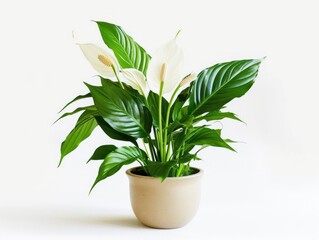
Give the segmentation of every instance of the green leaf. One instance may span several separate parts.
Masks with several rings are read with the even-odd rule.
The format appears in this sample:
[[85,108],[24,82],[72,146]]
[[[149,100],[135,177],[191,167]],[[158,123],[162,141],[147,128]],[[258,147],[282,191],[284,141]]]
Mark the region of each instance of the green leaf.
[[[188,99],[190,94],[190,87],[187,87],[187,88],[180,92],[176,99],[175,100],[171,108],[171,113],[173,121],[178,120],[179,120],[183,117],[183,113],[180,114],[181,109]],[[193,84],[192,82],[191,85]]]
[[126,146],[118,148],[109,154],[108,154],[103,162],[100,167],[98,175],[90,191],[91,192],[93,188],[94,188],[96,184],[110,176],[111,176],[121,169],[122,166],[130,164],[139,159],[140,160],[145,161],[147,157],[145,152],[137,147],[133,146]]
[[143,138],[149,135],[151,129],[152,119],[151,115],[149,111],[145,106],[143,102],[140,98],[133,97],[132,95],[109,80],[108,86],[103,86],[99,87],[86,84],[90,91],[92,95],[95,105],[98,110],[100,115],[111,127],[117,131],[125,134],[135,138]]
[[199,160],[199,158],[195,155],[197,154],[193,154],[187,153],[185,154],[181,157],[178,159],[178,163],[187,163],[194,159]]
[[136,140],[136,139],[130,136],[117,131],[110,126],[101,116],[97,116],[95,117],[98,124],[103,131],[105,133],[111,138],[116,140],[125,141],[129,141],[133,143],[135,145],[137,145]]
[[241,60],[217,64],[200,72],[191,89],[189,113],[197,116],[203,113],[208,112],[217,111],[227,103],[233,99],[242,96],[251,88],[258,73],[258,69],[261,62],[261,59]]
[[[148,96],[147,98],[149,109],[152,115],[153,123],[154,126],[158,128],[159,126],[159,95],[151,91],[150,91]],[[162,123],[163,127],[165,125],[165,121],[166,119],[168,106],[169,104],[166,99],[162,97]]]
[[74,102],[79,100],[82,99],[91,97],[91,95],[92,94],[88,93],[84,95],[80,95],[76,97],[71,101],[64,106],[58,113],[62,112],[64,109]]
[[207,128],[203,127],[193,128],[189,133],[186,134],[185,139],[185,144],[188,145],[201,145],[199,146],[206,145],[226,148],[230,150],[235,151],[232,147],[227,144],[221,137],[220,135],[220,131]]
[[175,121],[180,119],[183,117],[180,114],[180,110],[181,110],[184,104],[184,102],[178,101],[176,101],[172,107],[173,111],[172,109],[172,117],[173,121]]
[[79,112],[86,110],[96,110],[95,106],[91,105],[93,106],[80,107],[71,112],[64,113],[63,115],[56,120],[53,124],[60,120],[61,119],[68,116],[73,115]]
[[157,177],[161,179],[161,181],[164,181],[166,177],[167,178],[172,167],[174,167],[178,163],[174,161],[169,161],[164,163],[162,162],[153,162],[149,161],[145,167],[149,175],[153,177]]
[[182,150],[187,153],[191,151],[194,147],[196,145],[185,145],[186,137],[187,135],[188,137],[189,133],[193,128],[190,129],[186,128],[182,128],[182,130],[178,132],[174,132],[172,135],[173,145],[173,154],[175,158],[179,151],[180,150]]
[[212,112],[208,113],[200,118],[198,119],[203,120],[209,121],[220,120],[226,118],[227,118],[239,121],[244,123],[243,121],[236,116],[237,115],[231,112],[226,112],[214,111],[216,112]]
[[94,151],[94,153],[93,154],[87,162],[87,163],[92,160],[100,160],[105,159],[106,156],[117,148],[115,145],[103,145],[99,147]]
[[86,111],[82,113],[77,122],[75,127],[73,129],[68,135],[61,145],[61,155],[59,165],[61,164],[64,157],[71,152],[77,148],[82,141],[89,137],[97,125],[95,118],[96,111],[86,110]]
[[[122,81],[122,85],[125,86],[125,91],[126,91],[132,95],[133,97],[137,97],[138,98],[143,99],[143,96],[140,95],[138,91],[134,89],[130,86],[123,82]],[[108,87],[110,83],[111,80],[109,79],[105,79],[107,78],[100,77],[101,82],[102,86]],[[120,86],[119,82],[113,82],[112,80],[112,84],[119,87],[120,88],[121,88],[121,84]]]
[[104,42],[109,48],[113,50],[114,53],[122,68],[134,68],[139,70],[146,75],[148,65],[151,58],[143,48],[137,43],[127,34],[124,31],[121,27],[114,24],[109,23],[105,22],[97,22],[100,32]]

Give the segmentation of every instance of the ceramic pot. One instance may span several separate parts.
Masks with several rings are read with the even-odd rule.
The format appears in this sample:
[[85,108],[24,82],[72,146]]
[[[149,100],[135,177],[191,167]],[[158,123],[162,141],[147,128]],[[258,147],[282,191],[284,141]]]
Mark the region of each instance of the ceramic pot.
[[130,193],[131,203],[134,213],[139,221],[145,225],[154,228],[178,228],[187,224],[196,214],[199,205],[201,192],[201,180],[203,173],[201,169],[193,168],[195,173],[191,175],[182,177],[168,177],[163,182],[158,178],[147,176],[139,175],[136,173],[138,168],[131,168],[125,172],[128,176],[130,185]]

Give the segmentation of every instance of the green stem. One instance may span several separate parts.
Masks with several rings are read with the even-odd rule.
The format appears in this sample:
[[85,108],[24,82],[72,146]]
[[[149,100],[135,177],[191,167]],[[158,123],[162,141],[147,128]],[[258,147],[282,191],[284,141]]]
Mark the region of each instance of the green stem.
[[166,154],[166,162],[170,160],[169,159],[171,151],[171,146],[170,141],[169,141]]
[[181,164],[180,163],[179,168],[177,172],[176,177],[179,177],[181,174],[184,168],[184,166],[185,165]]
[[150,160],[152,159],[150,156],[149,152],[144,141],[144,139],[142,139],[143,144],[145,151],[147,155]]
[[[155,148],[153,144],[152,139],[149,133],[148,137],[149,141],[149,147],[152,157],[153,158],[149,160],[153,160],[156,161],[157,159],[156,153],[154,148]],[[146,106],[149,110],[149,105],[147,99],[147,98],[144,93],[142,90],[145,101]],[[153,127],[154,134],[156,134],[154,126]],[[156,140],[156,137],[155,138]]]
[[151,136],[149,134],[148,140],[149,138],[149,146],[151,153],[153,162],[154,161],[158,160],[157,159],[157,158],[154,145],[153,144]]
[[[180,88],[180,85],[178,85],[174,91],[169,102],[168,108],[167,111],[165,124],[164,137],[164,147],[166,148],[167,143],[168,131],[168,127],[170,115],[170,112],[173,101],[177,93]],[[170,144],[168,144],[166,155],[163,157],[166,159],[166,162],[169,156],[166,156],[167,155],[169,155],[168,151],[169,153]]]
[[203,146],[197,151],[196,151],[195,155],[196,157],[198,153],[202,150],[210,146],[206,145],[205,145]]
[[124,87],[121,80],[120,79],[113,65],[112,64],[112,69],[115,75],[117,80],[118,80],[119,83],[123,90],[124,88]]
[[153,125],[154,138],[156,146],[156,148],[157,152],[156,150],[157,155],[156,153],[157,159],[155,160],[160,161],[160,155],[159,151],[160,147],[158,139],[158,134],[156,129]]
[[161,158],[162,163],[164,159],[163,157],[165,156],[164,150],[163,139],[163,135],[162,118],[162,98],[164,82],[162,80],[160,84],[159,101],[159,107],[158,111],[159,115],[159,143]]

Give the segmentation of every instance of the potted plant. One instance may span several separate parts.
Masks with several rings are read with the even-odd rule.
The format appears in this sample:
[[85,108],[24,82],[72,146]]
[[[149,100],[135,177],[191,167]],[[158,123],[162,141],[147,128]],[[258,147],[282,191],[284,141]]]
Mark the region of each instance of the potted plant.
[[92,105],[80,107],[71,112],[64,113],[58,120],[76,113],[82,112],[75,125],[61,145],[61,152],[60,165],[64,157],[77,148],[82,141],[89,137],[93,130],[98,127],[108,136],[113,139],[127,142],[128,146],[119,147],[109,144],[98,147],[88,161],[101,160],[99,171],[91,191],[97,183],[111,176],[120,170],[122,166],[134,163],[139,165],[126,171],[130,182],[131,201],[134,212],[138,219],[147,226],[158,228],[178,228],[189,222],[196,212],[198,206],[200,194],[200,179],[202,175],[202,170],[191,167],[190,163],[194,160],[199,160],[198,153],[208,146],[219,147],[234,151],[230,144],[232,140],[222,138],[221,130],[210,127],[206,123],[227,118],[241,121],[234,113],[224,111],[225,105],[235,98],[241,97],[251,88],[257,75],[261,59],[251,59],[234,61],[216,64],[203,70],[197,74],[190,73],[183,78],[183,53],[176,41],[176,37],[164,45],[152,57],[119,26],[105,22],[97,22],[103,40],[107,47],[101,48],[92,44],[78,44],[86,58],[100,75],[101,83],[98,87],[85,83],[90,92],[76,97],[64,107],[61,112],[72,103],[81,99],[92,98]]

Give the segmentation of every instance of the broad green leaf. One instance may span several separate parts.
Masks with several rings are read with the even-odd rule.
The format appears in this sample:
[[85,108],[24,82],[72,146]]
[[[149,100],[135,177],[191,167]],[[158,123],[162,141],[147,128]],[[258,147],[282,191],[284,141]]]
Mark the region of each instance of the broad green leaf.
[[91,105],[93,106],[80,107],[71,112],[64,113],[63,115],[56,120],[53,124],[60,120],[61,119],[68,116],[73,115],[79,112],[86,110],[96,110],[95,106]]
[[261,59],[241,60],[217,64],[200,72],[191,89],[189,113],[197,116],[203,113],[208,112],[217,111],[230,101],[235,98],[241,97],[251,88],[258,73],[258,69],[261,62]]
[[110,80],[108,85],[99,87],[86,84],[90,91],[92,95],[95,105],[98,110],[100,115],[111,127],[117,131],[125,134],[135,138],[143,138],[149,135],[151,128],[152,119],[151,115],[149,111],[145,106],[143,102],[140,98],[133,97],[130,93],[119,87]]
[[125,33],[123,29],[119,26],[110,23],[104,22],[97,22],[100,32],[104,42],[109,48],[113,50],[114,53],[122,68],[134,68],[142,72],[146,75],[147,70],[149,62],[151,58],[143,48],[139,44],[134,41],[132,37]]
[[[150,112],[151,112],[153,121],[153,125],[156,127],[159,127],[159,95],[151,91],[150,91],[147,99]],[[165,126],[165,122],[167,114],[168,104],[167,100],[163,97],[162,98],[162,126]]]
[[[188,87],[179,93],[179,94],[172,105],[171,109],[171,113],[173,121],[180,119],[183,117],[183,114],[180,114],[180,112],[184,104],[185,104],[189,97],[190,91],[190,87]],[[192,86],[192,83],[191,84]]]
[[93,154],[88,161],[88,162],[92,160],[100,160],[105,159],[105,158],[108,154],[118,148],[114,145],[103,145],[99,147],[95,150]]
[[200,145],[198,146],[206,145],[226,148],[230,150],[235,151],[232,147],[227,144],[221,137],[220,135],[220,131],[207,128],[203,127],[194,128],[194,129],[185,135],[185,144],[188,145]]
[[126,146],[118,148],[109,154],[108,154],[101,165],[99,169],[98,175],[90,191],[90,193],[97,183],[105,179],[110,176],[111,176],[121,169],[122,166],[130,164],[138,160],[145,161],[147,157],[145,152],[137,147],[133,146]]
[[237,115],[231,112],[226,112],[214,111],[216,112],[211,112],[199,118],[199,120],[204,120],[209,121],[220,120],[226,118],[227,118],[239,121],[244,123],[243,121],[236,116]]
[[171,168],[178,164],[174,161],[169,161],[164,163],[162,162],[153,162],[149,161],[145,167],[149,175],[153,177],[158,177],[163,181],[167,178],[170,172]]
[[117,131],[110,126],[101,116],[96,116],[96,120],[98,124],[103,131],[105,133],[111,138],[116,140],[125,141],[129,141],[133,143],[135,145],[137,145],[136,140],[136,139],[130,136]]
[[86,111],[82,113],[77,122],[75,127],[73,129],[68,135],[61,145],[61,155],[59,165],[61,164],[64,157],[71,152],[77,148],[81,142],[91,135],[91,134],[97,125],[95,118],[96,111],[86,110]]
[[76,97],[71,101],[64,106],[58,113],[60,113],[67,107],[74,102],[79,100],[82,99],[88,98],[92,96],[90,95],[92,94],[88,93],[84,95],[80,95]]
[[[143,96],[140,95],[139,92],[130,86],[123,82],[122,83],[124,87],[125,85],[125,91],[127,91],[130,95],[134,97],[139,98],[142,100],[144,100]],[[112,85],[117,86],[120,88],[121,88],[121,84],[120,86],[119,82],[114,82],[109,79],[108,79],[101,77],[100,78],[102,86],[107,87],[110,85],[110,80],[112,83]]]

